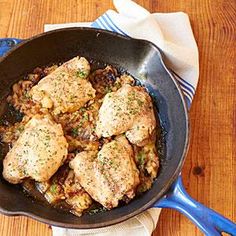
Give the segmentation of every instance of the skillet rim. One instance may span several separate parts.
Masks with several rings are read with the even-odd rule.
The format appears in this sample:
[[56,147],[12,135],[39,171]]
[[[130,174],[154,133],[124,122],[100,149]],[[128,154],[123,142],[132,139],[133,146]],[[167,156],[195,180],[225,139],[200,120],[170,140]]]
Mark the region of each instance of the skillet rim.
[[19,48],[24,45],[38,38],[51,34],[63,31],[69,31],[80,30],[93,31],[93,32],[109,34],[113,37],[118,37],[127,40],[137,41],[142,42],[151,46],[156,50],[160,59],[162,65],[165,70],[174,84],[177,90],[180,97],[184,112],[186,124],[186,130],[185,141],[181,157],[177,167],[171,178],[166,182],[165,186],[157,195],[153,196],[151,200],[147,202],[140,208],[130,213],[125,214],[117,219],[110,220],[106,223],[80,224],[64,223],[42,217],[34,213],[29,211],[19,210],[6,210],[0,203],[0,213],[9,216],[26,216],[34,219],[40,222],[56,226],[61,227],[76,229],[92,229],[104,227],[119,223],[129,219],[141,213],[151,207],[155,203],[165,196],[169,189],[180,173],[182,169],[186,156],[189,147],[190,127],[188,113],[187,105],[182,92],[178,83],[174,78],[172,74],[165,65],[161,51],[156,45],[149,41],[141,39],[137,39],[114,32],[106,30],[89,27],[67,27],[69,28],[58,29],[46,32],[41,33],[24,40],[15,46],[3,55],[0,59],[1,64],[7,57],[13,53]]

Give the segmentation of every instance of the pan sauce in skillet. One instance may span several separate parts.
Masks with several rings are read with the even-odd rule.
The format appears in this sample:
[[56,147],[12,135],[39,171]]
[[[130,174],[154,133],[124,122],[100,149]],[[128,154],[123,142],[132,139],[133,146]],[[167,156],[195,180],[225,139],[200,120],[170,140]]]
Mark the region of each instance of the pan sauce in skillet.
[[[73,214],[80,215],[85,209],[90,209],[94,212],[101,210],[106,210],[104,207],[96,208],[97,204],[83,188],[80,184],[79,178],[76,178],[73,170],[71,170],[68,164],[77,154],[83,151],[92,151],[96,154],[105,145],[109,144],[115,139],[114,135],[98,138],[96,134],[96,125],[99,109],[104,100],[104,96],[118,90],[127,84],[135,87],[135,82],[133,78],[111,66],[107,66],[91,62],[91,72],[87,79],[96,91],[96,98],[93,97],[81,107],[70,113],[57,113],[50,111],[55,122],[61,124],[64,134],[69,145],[67,158],[57,172],[51,177],[49,181],[37,182],[29,178],[24,179],[22,183],[24,189],[31,195],[41,200],[45,201],[45,199],[54,206],[69,209]],[[7,98],[8,104],[5,110],[5,114],[2,118],[2,125],[0,128],[2,143],[3,157],[7,154],[8,147],[12,147],[24,130],[24,126],[33,115],[38,114],[42,115],[49,110],[43,108],[36,103],[32,102],[32,96],[29,91],[35,85],[43,78],[54,71],[58,66],[54,65],[46,68],[37,68],[30,74],[13,86],[13,93]],[[158,145],[159,150],[156,150],[155,142],[161,144],[160,134],[161,130],[157,116],[156,119],[157,126],[150,140],[143,145],[136,145],[129,143],[134,151],[134,155],[126,159],[130,162],[134,157],[135,165],[139,172],[139,182],[132,182],[134,191],[137,195],[148,190],[156,177],[159,163],[157,153],[162,153],[162,145]],[[127,194],[133,188],[129,188],[119,195],[121,202],[128,202],[135,196]],[[113,170],[113,160],[105,160],[105,168]],[[86,77],[84,72],[79,71],[78,77]],[[142,105],[143,101],[138,100],[137,104]],[[121,188],[122,186],[116,186],[113,188]],[[111,165],[107,166],[108,161]],[[110,206],[106,205],[107,209]],[[97,69],[98,67],[103,69]],[[141,87],[139,88],[144,91]]]

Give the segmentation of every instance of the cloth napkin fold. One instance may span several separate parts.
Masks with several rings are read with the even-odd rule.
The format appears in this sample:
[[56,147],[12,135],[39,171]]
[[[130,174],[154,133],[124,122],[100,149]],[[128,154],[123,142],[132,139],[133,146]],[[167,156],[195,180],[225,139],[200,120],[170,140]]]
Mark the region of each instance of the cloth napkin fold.
[[[182,12],[170,13],[154,13],[152,14],[131,0],[113,0],[117,12],[113,10],[108,10],[93,23],[86,22],[59,24],[46,24],[43,30],[48,31],[60,28],[83,26],[88,26],[113,31],[128,36],[141,39],[145,39],[157,45],[164,53],[165,57],[164,59],[167,66],[172,72],[179,84],[182,90],[189,109],[197,86],[199,73],[198,50],[191,27],[188,15]],[[149,236],[155,228],[160,214],[160,209],[156,208],[152,208],[137,216],[122,223],[112,226],[97,229],[81,230],[67,229],[56,227],[52,227],[53,232],[53,236],[77,236],[81,235],[108,236],[124,236],[128,235],[143,236]]]
[[141,214],[130,219],[124,222],[111,226],[95,229],[88,229],[84,230],[76,229],[68,229],[56,227],[52,227],[53,232],[53,236],[130,236],[150,236],[156,227],[157,222],[159,218],[160,212],[162,210],[155,208],[151,208]]

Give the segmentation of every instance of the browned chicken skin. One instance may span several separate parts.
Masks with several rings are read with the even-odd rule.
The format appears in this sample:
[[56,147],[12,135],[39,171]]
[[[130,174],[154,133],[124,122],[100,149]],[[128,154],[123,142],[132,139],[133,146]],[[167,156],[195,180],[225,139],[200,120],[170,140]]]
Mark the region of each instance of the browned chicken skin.
[[105,207],[109,209],[116,207],[121,199],[125,196],[130,199],[134,197],[136,188],[139,183],[139,173],[134,161],[134,155],[132,147],[124,136],[118,136],[115,140],[103,145],[102,149],[98,153],[91,151],[85,151],[78,153],[74,159],[70,163],[70,167],[75,170],[75,174],[83,188],[89,193],[91,197],[100,203]]
[[97,123],[96,130],[98,137],[109,137],[114,135],[118,135],[126,132],[126,136],[130,142],[139,146],[143,146],[148,143],[149,143],[153,136],[154,130],[155,132],[156,122],[151,99],[145,89],[139,86],[130,86],[129,84],[125,84],[116,92],[112,92],[107,94],[104,98],[103,103],[99,111],[99,119]]
[[95,91],[92,86],[90,82],[86,79],[90,71],[90,67],[89,63],[85,58],[81,57],[75,57],[60,66],[55,70],[51,73],[42,79],[31,89],[30,94],[34,102],[40,103],[42,107],[52,109],[54,114],[58,114],[68,112],[73,112],[77,110],[81,107],[87,102],[95,97]]
[[7,154],[3,162],[3,177],[9,182],[15,184],[22,182],[23,179],[29,177],[37,181],[45,181],[49,180],[62,164],[66,157],[68,152],[67,150],[68,144],[64,136],[62,128],[60,124],[56,124],[51,118],[50,116],[40,116],[36,115],[26,124],[24,130],[18,139],[15,143],[13,147]]
[[[78,216],[81,216],[82,212],[90,207],[92,203],[92,199],[85,191],[79,183],[79,182],[75,176],[73,169],[72,171],[67,165],[60,168],[56,174],[48,181],[42,182],[37,182],[36,185],[37,189],[41,192],[50,204],[56,204],[61,201],[65,201],[70,207],[72,213]],[[27,181],[25,181],[24,184],[25,189],[27,190]]]

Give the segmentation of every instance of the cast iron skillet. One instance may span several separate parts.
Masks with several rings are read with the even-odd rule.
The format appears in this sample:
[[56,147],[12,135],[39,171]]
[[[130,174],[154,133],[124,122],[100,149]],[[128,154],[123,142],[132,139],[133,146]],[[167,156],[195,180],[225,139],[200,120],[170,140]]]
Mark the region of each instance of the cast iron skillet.
[[[65,61],[77,55],[95,59],[110,64],[124,68],[148,88],[155,100],[156,104],[162,124],[166,133],[165,137],[166,149],[165,157],[161,161],[161,167],[158,177],[155,181],[152,188],[142,196],[135,199],[128,204],[109,211],[91,215],[86,214],[79,218],[69,213],[67,213],[45,206],[38,202],[26,197],[24,193],[18,187],[8,184],[1,176],[0,183],[0,212],[7,215],[25,215],[45,223],[68,228],[78,228],[82,229],[103,227],[124,221],[131,217],[136,215],[151,207],[171,207],[180,211],[186,215],[199,226],[204,233],[210,235],[220,235],[219,232],[223,231],[236,234],[236,227],[233,223],[209,209],[191,199],[184,190],[179,176],[187,151],[189,135],[188,118],[187,110],[183,96],[177,84],[170,73],[164,65],[159,49],[151,43],[146,41],[133,39],[106,31],[88,28],[69,28],[67,29],[57,30],[39,35],[21,43],[0,59],[0,98],[4,98],[9,92],[12,85],[23,75],[28,73],[38,66],[43,66],[62,61]],[[0,170],[2,173],[2,163],[1,161]],[[3,109],[3,104],[0,110],[0,115]]]

